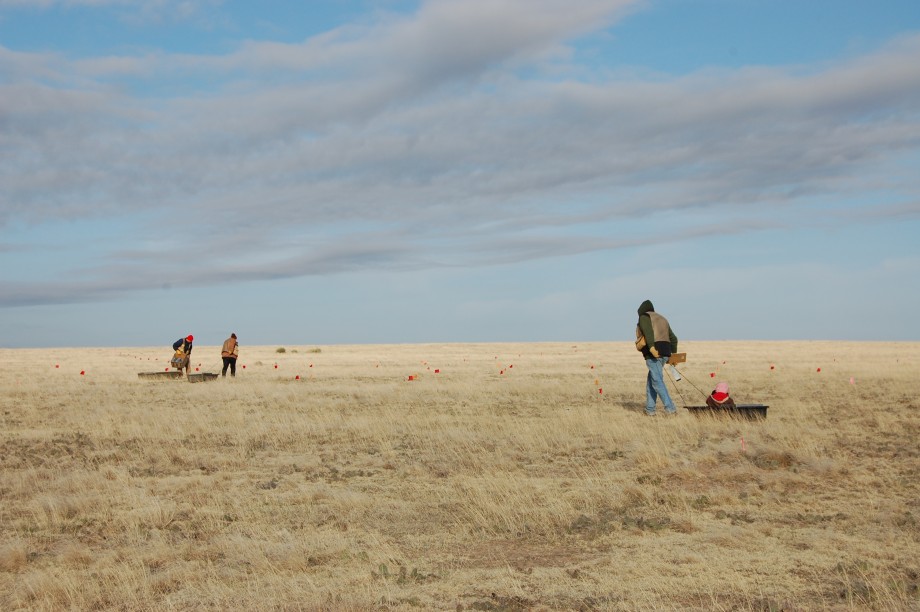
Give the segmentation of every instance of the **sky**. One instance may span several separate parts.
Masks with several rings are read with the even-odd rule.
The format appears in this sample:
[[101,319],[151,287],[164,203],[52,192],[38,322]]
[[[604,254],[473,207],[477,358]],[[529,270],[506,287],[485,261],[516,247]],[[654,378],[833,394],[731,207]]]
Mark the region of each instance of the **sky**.
[[241,2],[234,0],[0,0],[0,347],[165,346],[190,333],[200,345],[218,345],[233,331],[243,345],[568,341],[633,340],[637,307],[650,298],[681,339],[920,341],[920,4],[915,0],[359,0]]

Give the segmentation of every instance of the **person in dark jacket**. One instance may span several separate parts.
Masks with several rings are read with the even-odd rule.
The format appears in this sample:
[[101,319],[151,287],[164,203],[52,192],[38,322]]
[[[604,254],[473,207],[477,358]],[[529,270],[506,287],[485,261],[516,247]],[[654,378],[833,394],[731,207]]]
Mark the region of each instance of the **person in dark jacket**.
[[187,377],[189,373],[190,361],[190,355],[192,351],[194,338],[191,334],[186,337],[180,339],[173,343],[172,347],[176,353],[171,361],[174,366],[181,371],[184,367]]
[[638,309],[639,318],[636,330],[636,348],[643,353],[648,369],[646,392],[646,414],[652,416],[656,414],[656,399],[660,398],[668,415],[676,415],[676,408],[669,394],[664,381],[664,367],[672,353],[676,352],[678,340],[671,328],[666,318],[655,312],[651,300],[645,300]]

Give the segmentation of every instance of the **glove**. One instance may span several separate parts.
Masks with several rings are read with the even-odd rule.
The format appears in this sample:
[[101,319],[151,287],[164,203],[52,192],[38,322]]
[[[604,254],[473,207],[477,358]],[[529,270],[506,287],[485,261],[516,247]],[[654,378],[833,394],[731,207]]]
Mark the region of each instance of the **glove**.
[[649,351],[655,359],[659,358],[659,354],[657,350],[654,346],[649,347]]

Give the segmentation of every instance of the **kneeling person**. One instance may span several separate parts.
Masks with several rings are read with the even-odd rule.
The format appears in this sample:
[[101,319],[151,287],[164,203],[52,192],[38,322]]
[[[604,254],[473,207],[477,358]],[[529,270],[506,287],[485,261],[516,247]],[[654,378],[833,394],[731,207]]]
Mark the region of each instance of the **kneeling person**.
[[730,396],[728,382],[721,382],[716,385],[716,387],[707,399],[707,406],[713,409],[726,408],[735,408],[734,400]]

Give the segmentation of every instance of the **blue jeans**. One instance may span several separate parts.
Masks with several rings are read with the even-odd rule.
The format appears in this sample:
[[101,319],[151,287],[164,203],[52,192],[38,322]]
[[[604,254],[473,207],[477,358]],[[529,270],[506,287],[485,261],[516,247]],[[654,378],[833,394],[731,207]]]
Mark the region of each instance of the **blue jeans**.
[[645,359],[649,372],[647,377],[646,394],[647,392],[646,405],[646,413],[654,416],[656,408],[656,402],[659,396],[668,414],[676,414],[676,408],[669,394],[664,381],[664,373],[663,368],[669,358],[665,357],[653,358],[654,357]]

